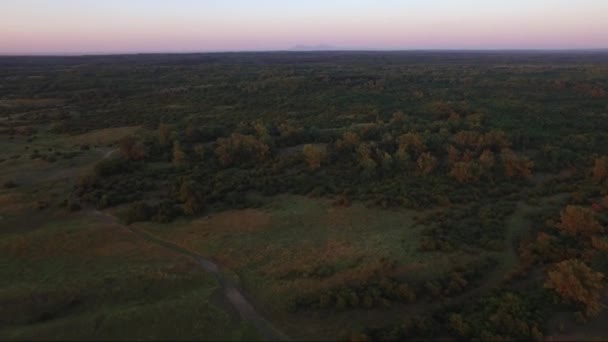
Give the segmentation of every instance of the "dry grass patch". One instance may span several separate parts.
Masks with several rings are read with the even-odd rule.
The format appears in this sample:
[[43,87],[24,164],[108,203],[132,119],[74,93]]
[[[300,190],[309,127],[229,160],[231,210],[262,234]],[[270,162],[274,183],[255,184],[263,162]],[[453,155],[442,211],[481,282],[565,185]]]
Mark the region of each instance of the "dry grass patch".
[[191,224],[198,229],[208,231],[218,231],[228,233],[251,232],[259,231],[269,227],[271,218],[270,214],[256,209],[245,209],[241,210],[231,210],[212,215],[202,219],[196,220]]
[[138,132],[142,128],[139,126],[124,126],[126,127],[108,128],[91,131],[83,134],[65,138],[70,143],[81,145],[85,144],[92,145],[111,145],[121,140]]
[[43,107],[48,106],[61,105],[65,103],[65,99],[55,98],[17,98],[19,99],[0,100],[0,107],[8,107],[6,108],[15,107],[22,107],[20,106],[29,107]]
[[2,213],[15,212],[30,208],[32,204],[24,194],[18,193],[5,193],[0,195],[0,208]]
[[[231,210],[211,215],[198,219],[194,220],[183,225],[173,225],[169,234],[165,234],[162,228],[153,232],[177,244],[201,253],[200,246],[211,239],[215,240],[227,235],[232,235],[242,233],[251,233],[258,232],[270,227],[271,217],[268,213],[255,209],[245,209],[241,210]],[[145,229],[150,225],[145,223],[135,225]]]
[[54,257],[71,256],[90,257],[129,256],[145,255],[149,260],[157,260],[174,259],[180,256],[170,251],[143,240],[139,237],[119,226],[101,223],[91,223],[84,220],[70,221],[57,222],[53,225],[43,227],[33,232],[16,235],[6,239],[0,245],[0,250],[12,256],[32,260],[39,260]]
[[264,266],[261,270],[264,275],[276,278],[288,279],[295,276],[304,277],[315,275],[321,268],[328,267],[332,268],[336,265],[343,263],[351,264],[363,256],[360,251],[357,251],[350,243],[336,240],[328,240],[325,244],[319,246],[310,242],[306,242],[299,246],[290,248],[283,248],[276,250],[270,262]]

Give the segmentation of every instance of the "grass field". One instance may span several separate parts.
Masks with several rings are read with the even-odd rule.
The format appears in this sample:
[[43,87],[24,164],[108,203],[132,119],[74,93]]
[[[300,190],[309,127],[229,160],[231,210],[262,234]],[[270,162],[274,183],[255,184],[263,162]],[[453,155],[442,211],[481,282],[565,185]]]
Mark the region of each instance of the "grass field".
[[[256,330],[242,321],[221,295],[217,281],[192,260],[146,241],[119,227],[94,220],[85,213],[70,213],[56,205],[69,193],[73,181],[86,172],[101,155],[100,151],[90,150],[71,160],[52,163],[22,157],[3,164],[1,179],[15,181],[18,187],[0,189],[0,289],[0,339],[7,340],[115,340],[132,339],[159,340],[174,339],[239,340],[257,338]],[[25,144],[17,142],[6,145],[5,153],[12,153]],[[40,201],[48,202],[50,207],[38,208]]]
[[[144,230],[209,257],[238,274],[245,288],[261,308],[278,321],[295,336],[306,338],[324,336],[331,328],[331,315],[324,321],[323,330],[304,332],[299,330],[297,322],[306,317],[298,314],[288,314],[289,307],[296,298],[306,294],[363,282],[382,268],[382,260],[396,261],[400,267],[395,272],[405,278],[420,281],[434,278],[448,271],[455,266],[485,256],[462,252],[446,253],[421,252],[417,249],[423,226],[415,224],[416,212],[407,210],[386,210],[365,207],[362,203],[355,203],[349,207],[333,207],[330,200],[289,195],[283,195],[264,199],[262,207],[255,209],[234,210],[213,214],[197,220],[181,220],[168,225],[147,223],[137,223],[132,227]],[[333,321],[336,327],[344,323],[344,314]],[[368,312],[368,316],[384,316],[383,312],[373,314]]]

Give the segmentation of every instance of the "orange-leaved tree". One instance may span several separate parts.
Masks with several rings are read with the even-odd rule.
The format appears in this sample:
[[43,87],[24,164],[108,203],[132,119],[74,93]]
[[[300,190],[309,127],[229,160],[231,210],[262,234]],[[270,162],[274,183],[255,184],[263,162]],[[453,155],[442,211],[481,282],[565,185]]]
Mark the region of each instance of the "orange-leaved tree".
[[568,302],[581,306],[587,316],[592,316],[598,313],[602,310],[603,306],[600,301],[601,296],[601,292],[604,286],[604,275],[591,269],[582,261],[575,259],[569,259],[556,264],[549,270],[545,284],[545,287],[554,290],[560,297]]
[[607,179],[608,179],[608,157],[599,157],[595,159],[594,166],[592,172],[592,176],[594,181],[599,183]]
[[479,167],[476,162],[467,162],[461,161],[463,162],[458,162],[453,165],[449,173],[449,176],[455,179],[461,183],[465,183],[475,181],[479,179],[480,172]]
[[419,172],[423,175],[427,175],[433,172],[438,163],[437,158],[435,158],[430,152],[426,152],[421,154],[419,158],[417,160],[417,164]]
[[360,138],[358,134],[353,132],[348,131],[343,133],[342,137],[336,141],[336,149],[340,151],[343,150],[351,150],[355,148],[359,145],[360,141]]
[[525,178],[531,176],[534,163],[527,158],[518,156],[515,152],[507,148],[501,150],[501,156],[504,167],[504,173],[507,178],[514,178],[518,177]]
[[603,228],[600,223],[596,220],[595,215],[592,211],[586,208],[578,206],[568,205],[561,213],[561,220],[556,224],[556,228],[569,235],[588,237],[602,232]]

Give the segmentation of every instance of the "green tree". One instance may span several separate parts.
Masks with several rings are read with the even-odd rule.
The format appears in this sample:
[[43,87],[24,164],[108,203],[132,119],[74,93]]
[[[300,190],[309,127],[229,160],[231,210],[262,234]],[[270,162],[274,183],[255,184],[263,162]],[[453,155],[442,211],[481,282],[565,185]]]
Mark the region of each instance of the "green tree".
[[180,199],[184,204],[184,213],[191,215],[195,215],[201,212],[204,208],[204,201],[203,192],[201,186],[196,182],[189,179],[185,179],[182,183],[180,187],[179,195]]
[[170,126],[166,124],[160,122],[159,127],[159,143],[164,146],[168,146],[171,142],[172,130]]

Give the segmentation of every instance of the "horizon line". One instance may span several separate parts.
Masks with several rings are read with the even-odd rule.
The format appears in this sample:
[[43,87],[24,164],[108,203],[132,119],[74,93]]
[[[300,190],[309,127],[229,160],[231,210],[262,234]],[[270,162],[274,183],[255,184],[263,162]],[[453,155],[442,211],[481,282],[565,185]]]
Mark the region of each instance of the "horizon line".
[[304,49],[292,48],[288,49],[234,50],[184,51],[156,51],[108,52],[38,52],[22,53],[18,52],[12,53],[0,53],[0,58],[7,57],[83,57],[106,56],[125,56],[148,55],[184,55],[207,54],[246,53],[274,53],[278,52],[299,53],[326,52],[608,52],[608,47],[603,48],[498,48],[490,49],[462,48],[396,49],[371,49],[367,48],[359,49],[335,48],[321,49]]

